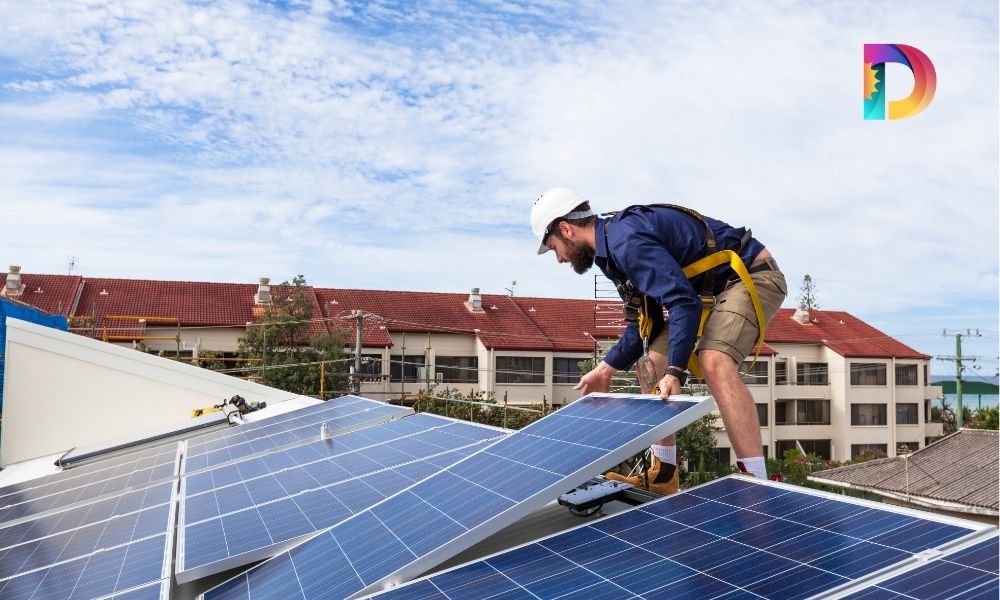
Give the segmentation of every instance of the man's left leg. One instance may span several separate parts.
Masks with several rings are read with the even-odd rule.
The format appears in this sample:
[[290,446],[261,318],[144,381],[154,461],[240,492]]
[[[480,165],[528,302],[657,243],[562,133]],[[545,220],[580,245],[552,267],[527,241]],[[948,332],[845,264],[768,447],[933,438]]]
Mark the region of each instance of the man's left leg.
[[707,384],[715,400],[721,414],[725,429],[738,460],[748,472],[759,478],[766,479],[767,477],[758,417],[753,397],[740,376],[739,365],[730,355],[716,350],[704,349],[699,354],[698,358]]

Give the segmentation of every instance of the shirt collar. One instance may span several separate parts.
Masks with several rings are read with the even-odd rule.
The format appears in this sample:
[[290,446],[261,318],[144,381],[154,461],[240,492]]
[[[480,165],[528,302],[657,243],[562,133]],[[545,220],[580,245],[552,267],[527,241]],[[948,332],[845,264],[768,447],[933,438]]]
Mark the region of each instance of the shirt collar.
[[605,229],[606,219],[599,217],[595,223],[595,259],[599,258],[606,261],[608,257],[608,249]]

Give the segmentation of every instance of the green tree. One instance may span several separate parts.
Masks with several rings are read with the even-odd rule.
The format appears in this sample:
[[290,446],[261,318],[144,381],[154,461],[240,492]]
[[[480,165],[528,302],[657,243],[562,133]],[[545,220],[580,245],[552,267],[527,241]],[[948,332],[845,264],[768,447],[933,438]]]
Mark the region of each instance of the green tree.
[[272,302],[263,306],[257,323],[247,327],[247,332],[239,341],[239,357],[261,359],[255,370],[261,383],[298,394],[318,396],[322,387],[326,397],[341,395],[347,388],[344,347],[346,336],[339,330],[331,334],[313,320],[314,311],[311,292],[303,275],[298,275],[291,281],[272,287]]
[[983,429],[998,430],[1000,423],[1000,409],[997,407],[984,407],[975,411],[969,422],[969,428]]
[[812,278],[810,274],[805,274],[800,289],[800,294],[797,298],[800,308],[809,309],[819,309],[819,304],[815,294],[816,288]]

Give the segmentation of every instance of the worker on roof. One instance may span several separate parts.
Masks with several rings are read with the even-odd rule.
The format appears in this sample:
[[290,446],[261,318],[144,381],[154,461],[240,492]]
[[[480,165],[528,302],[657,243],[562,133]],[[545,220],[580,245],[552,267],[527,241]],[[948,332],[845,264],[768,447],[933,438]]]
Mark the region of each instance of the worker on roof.
[[[558,263],[569,263],[576,272],[583,275],[594,263],[616,286],[625,303],[626,331],[600,364],[583,376],[575,387],[583,393],[608,392],[613,374],[638,362],[640,387],[647,393],[657,390],[662,398],[681,393],[690,367],[704,378],[718,406],[740,470],[762,479],[767,478],[756,406],[738,370],[743,361],[762,342],[764,325],[777,312],[787,293],[786,280],[768,250],[744,228],[737,228],[682,207],[670,205],[632,206],[612,214],[596,216],[587,200],[565,188],[551,188],[538,197],[531,210],[531,224],[539,243],[538,254],[554,251]],[[675,435],[652,445],[653,460],[645,478],[608,473],[606,477],[640,486],[645,479],[651,490],[664,494],[678,490]]]

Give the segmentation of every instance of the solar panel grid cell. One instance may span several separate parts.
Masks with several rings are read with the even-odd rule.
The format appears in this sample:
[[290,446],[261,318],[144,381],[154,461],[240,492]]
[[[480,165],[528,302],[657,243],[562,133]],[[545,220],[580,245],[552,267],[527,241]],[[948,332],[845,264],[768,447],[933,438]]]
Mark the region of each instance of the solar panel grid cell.
[[[977,534],[978,530],[939,519],[928,519],[848,502],[840,502],[789,488],[752,482],[733,476],[570,531],[376,595],[381,600],[436,598],[453,600],[501,598],[524,590],[539,598],[607,597],[677,598],[807,598],[848,584],[852,578],[873,574],[912,556],[912,546],[934,547]],[[828,509],[837,504],[845,505],[832,520]],[[822,529],[803,524],[804,519],[824,524]],[[490,593],[480,594],[476,584],[480,580]],[[863,523],[872,523],[870,534]],[[843,520],[854,521],[848,529]],[[858,535],[845,535],[845,528]]]
[[943,600],[960,598],[964,600],[995,599],[1000,596],[1000,573],[997,568],[1000,561],[1000,547],[997,535],[931,560],[901,574],[844,597],[850,600],[878,600],[901,599]]
[[[367,588],[374,589],[381,581],[412,576],[531,511],[600,470],[632,455],[641,447],[707,413],[714,404],[699,400],[662,402],[659,398],[593,395],[576,402],[394,496],[328,530],[269,562],[291,563],[292,569],[266,563],[204,594],[206,598],[236,597],[279,598],[277,590],[298,589],[308,598],[349,598]],[[322,556],[322,569],[312,563]]]
[[[336,436],[309,445],[322,447],[322,451],[298,454],[313,461],[269,474],[255,468],[256,476],[249,480],[225,486],[186,497],[184,501],[182,559],[178,561],[178,579],[184,581],[273,554],[272,547],[335,524],[367,508],[440,469],[439,463],[449,465],[475,451],[479,445],[507,434],[501,430],[465,423],[431,415],[418,415]],[[206,480],[198,473],[200,488]]]
[[87,483],[91,476],[76,479],[79,486],[59,491],[39,497],[30,497],[36,494],[26,493],[23,497],[16,494],[7,498],[7,504],[0,508],[0,523],[10,523],[37,515],[41,516],[52,511],[61,511],[78,503],[89,502],[106,496],[120,494],[128,490],[135,490],[144,488],[177,476],[179,460],[179,445],[174,444],[174,454],[171,462],[158,465],[105,479],[103,474],[91,474],[99,480]]

